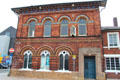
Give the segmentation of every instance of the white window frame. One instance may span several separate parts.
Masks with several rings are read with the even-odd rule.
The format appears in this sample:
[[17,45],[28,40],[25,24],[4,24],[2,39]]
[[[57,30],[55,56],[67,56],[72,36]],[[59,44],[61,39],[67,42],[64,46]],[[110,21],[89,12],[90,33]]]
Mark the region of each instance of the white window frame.
[[[119,32],[108,32],[107,35],[108,45],[108,49],[113,48],[120,48],[119,36]],[[117,45],[119,46],[110,46],[109,35],[112,34],[116,34],[117,36]]]
[[120,63],[120,54],[106,54],[104,55],[105,59],[105,70],[106,68],[105,72],[107,73],[111,72],[109,73],[116,73],[116,74],[120,73],[120,70],[116,70],[116,64],[115,66],[115,70],[110,70],[112,69],[108,70],[107,71],[106,58],[108,58],[110,59],[110,69],[111,67],[111,59],[109,58],[114,58],[114,65],[116,63],[115,60],[115,58],[119,58],[119,65]]
[[[68,27],[69,24],[69,21],[66,19],[65,20],[67,20],[68,22],[68,23],[64,24],[65,23],[60,23],[60,36],[63,37],[67,37],[69,33],[68,34],[69,30],[69,25]],[[65,26],[66,26],[66,24],[68,29],[67,30],[67,35],[63,35],[61,31],[62,31],[62,27]],[[64,20],[64,19],[63,19],[63,20]]]
[[[30,25],[29,23],[28,32],[28,37],[35,37],[35,28],[34,31],[32,33],[32,35],[30,35]],[[35,26],[36,28],[36,23]],[[35,21],[34,20],[34,22],[35,22]],[[31,23],[31,22],[30,21],[30,23]]]
[[[69,52],[65,50],[64,50],[60,52],[58,56],[60,57],[61,53],[63,56],[63,70],[58,70],[58,72],[63,72],[61,71],[65,72],[69,72],[69,70],[65,70],[65,55],[68,54],[66,55],[70,56]],[[65,54],[62,53],[65,52]]]
[[[50,52],[47,50],[43,50],[45,51],[42,51],[40,56],[42,56],[44,53],[45,57],[45,61],[46,63],[46,58],[48,54],[50,59]],[[37,71],[49,71],[51,70],[47,69],[47,67],[46,65],[44,69],[41,69],[41,65],[40,64],[40,69]],[[45,53],[46,52],[48,53]],[[50,61],[49,62],[50,64]],[[49,66],[50,68],[50,65]]]
[[[31,71],[33,69],[29,68],[28,69],[29,57],[30,54],[32,55],[32,52],[33,51],[28,50],[24,52],[24,55],[28,54],[27,55],[27,68],[24,68],[24,64],[23,63],[23,68],[20,70],[30,70]],[[28,51],[30,51],[30,52],[29,54]]]
[[[78,36],[87,36],[87,28],[87,24],[84,24],[78,23]],[[79,26],[81,25],[86,25],[85,28],[86,26],[86,34],[82,35],[79,34]]]

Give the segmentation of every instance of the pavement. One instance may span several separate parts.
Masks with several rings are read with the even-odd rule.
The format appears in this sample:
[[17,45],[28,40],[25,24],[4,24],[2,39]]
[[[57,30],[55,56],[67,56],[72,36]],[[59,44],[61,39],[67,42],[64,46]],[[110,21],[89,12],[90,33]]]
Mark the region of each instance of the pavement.
[[48,80],[46,79],[38,79],[30,78],[18,77],[14,77],[8,76],[9,73],[9,69],[0,69],[0,80]]

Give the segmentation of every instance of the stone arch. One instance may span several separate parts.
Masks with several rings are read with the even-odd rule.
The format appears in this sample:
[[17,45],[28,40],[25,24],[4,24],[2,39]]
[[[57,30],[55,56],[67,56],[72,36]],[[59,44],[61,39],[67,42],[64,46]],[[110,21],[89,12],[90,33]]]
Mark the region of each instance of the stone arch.
[[75,22],[78,22],[79,18],[80,20],[81,18],[87,20],[85,21],[89,21],[89,17],[85,15],[80,15],[76,17]]
[[60,18],[59,16],[58,23],[60,23],[62,19],[66,19],[70,22],[69,23],[72,21],[70,17],[68,16],[61,16]]
[[54,23],[54,19],[51,17],[45,17],[42,19],[42,23],[43,25],[45,21],[48,20],[49,20],[53,23]]
[[65,46],[60,46],[62,47],[58,47],[55,51],[56,55],[58,56],[60,52],[64,50],[68,52],[69,52],[70,56],[71,55],[73,54],[71,49],[70,48]]
[[42,46],[44,47],[40,47],[37,51],[37,56],[40,56],[41,52],[45,50],[48,50],[50,53],[50,55],[53,55],[54,52],[53,52],[52,48],[47,46]]
[[25,51],[30,50],[32,52],[32,56],[35,56],[35,49],[31,46],[26,46],[22,48],[20,52],[20,55],[24,55],[24,53]]
[[38,23],[38,19],[33,17],[31,18],[29,18],[26,23],[27,24],[31,23],[29,22],[33,20],[34,21],[37,23]]

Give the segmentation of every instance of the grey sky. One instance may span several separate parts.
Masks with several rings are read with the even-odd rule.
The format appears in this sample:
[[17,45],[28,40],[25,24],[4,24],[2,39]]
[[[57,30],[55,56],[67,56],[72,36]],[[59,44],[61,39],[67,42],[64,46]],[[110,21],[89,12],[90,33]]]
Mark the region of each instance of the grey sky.
[[[16,28],[17,28],[18,18],[16,14],[12,11],[11,12],[11,8],[20,7],[26,6],[37,5],[46,4],[57,3],[72,2],[84,1],[86,0],[2,0],[0,3],[0,11],[1,9],[0,16],[0,32],[7,28],[7,27],[12,26]],[[102,9],[102,11],[100,11],[101,17],[101,25],[104,26],[113,26],[113,17],[117,17],[118,19],[118,24],[120,24],[120,9],[119,11],[120,0],[108,0],[107,3],[107,5],[105,9]],[[91,1],[89,0],[88,0],[87,1]]]

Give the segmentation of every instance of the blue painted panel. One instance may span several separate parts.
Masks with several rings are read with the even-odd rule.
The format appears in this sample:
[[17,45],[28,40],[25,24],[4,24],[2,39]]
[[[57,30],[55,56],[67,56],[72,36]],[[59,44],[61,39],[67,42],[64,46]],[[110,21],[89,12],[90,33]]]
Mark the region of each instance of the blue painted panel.
[[91,57],[85,56],[84,61],[84,76],[85,78],[94,79],[96,78],[96,72],[95,61],[95,57],[93,56]]

